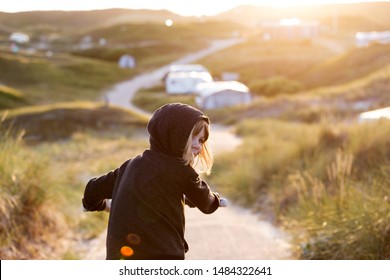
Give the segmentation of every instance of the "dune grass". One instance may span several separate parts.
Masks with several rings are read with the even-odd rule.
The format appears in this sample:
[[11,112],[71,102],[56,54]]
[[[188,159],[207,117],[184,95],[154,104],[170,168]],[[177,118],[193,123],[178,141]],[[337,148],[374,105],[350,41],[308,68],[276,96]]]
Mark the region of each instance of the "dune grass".
[[220,191],[239,203],[259,210],[264,216],[272,219],[291,233],[293,237],[297,256],[303,259],[390,259],[390,227],[390,206],[388,197],[390,182],[390,158],[390,121],[385,121],[347,126],[338,124],[306,124],[290,123],[273,120],[262,121],[244,121],[237,131],[244,137],[244,144],[236,151],[219,159],[212,179]]
[[[58,103],[56,108],[33,110],[29,113],[10,113],[7,117],[4,113],[0,125],[0,213],[1,211],[0,259],[82,259],[86,249],[84,243],[100,234],[106,226],[108,216],[103,213],[92,215],[83,214],[81,207],[81,200],[84,186],[90,178],[104,173],[114,168],[128,158],[134,156],[146,148],[147,144],[144,135],[145,120],[122,109],[100,107],[98,104],[76,104],[73,109],[70,104],[60,107]],[[50,114],[58,129],[50,129],[50,123],[41,124],[40,117]],[[18,117],[25,117],[21,123],[9,121]],[[40,141],[32,141],[27,136],[33,134]],[[40,125],[33,125],[36,121]]]
[[28,259],[30,258],[39,259],[47,257],[55,257],[50,253],[56,251],[61,251],[60,245],[55,242],[65,234],[67,225],[64,221],[61,211],[57,208],[58,196],[55,195],[57,182],[53,177],[50,171],[49,165],[50,161],[48,157],[36,153],[32,150],[24,147],[21,141],[21,135],[15,140],[6,133],[2,133],[0,141],[0,169],[1,185],[0,190],[1,194],[0,199],[1,222],[0,251],[1,259]]
[[0,110],[10,108],[14,108],[19,106],[26,105],[26,102],[24,96],[20,91],[16,90],[13,88],[5,86],[0,84]]

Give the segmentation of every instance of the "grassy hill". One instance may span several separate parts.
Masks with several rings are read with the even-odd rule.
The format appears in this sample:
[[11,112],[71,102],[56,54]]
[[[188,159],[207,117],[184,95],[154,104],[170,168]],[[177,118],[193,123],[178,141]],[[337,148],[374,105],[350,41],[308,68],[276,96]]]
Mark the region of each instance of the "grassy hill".
[[184,43],[188,40],[196,40],[194,41],[227,38],[231,38],[233,31],[239,31],[243,29],[239,24],[228,22],[209,21],[203,22],[176,23],[169,27],[162,23],[130,23],[113,25],[105,27],[92,29],[79,33],[67,40],[67,37],[62,39],[76,43],[77,43],[85,36],[90,36],[95,42],[100,38],[105,38],[109,44],[127,44],[143,42],[179,42]]
[[390,45],[377,44],[373,44],[366,48],[355,48],[341,55],[333,57],[318,64],[314,65],[305,71],[296,76],[296,78],[304,83],[309,88],[321,86],[342,84],[353,80],[361,78],[390,64]]
[[119,69],[116,64],[88,59],[79,58],[66,54],[56,54],[52,57],[48,57],[43,53],[38,53],[34,55],[6,53],[0,53],[0,77],[2,83],[14,88],[23,93],[26,101],[31,104],[53,103],[54,102],[80,100],[96,100],[101,98],[103,89],[115,83],[123,80],[134,75],[134,71]]
[[12,110],[6,113],[1,128],[3,132],[8,130],[17,131],[24,131],[24,140],[28,142],[56,141],[69,139],[74,134],[91,130],[99,131],[104,130],[105,132],[125,129],[129,127],[142,128],[146,125],[147,119],[120,108],[112,107],[108,107],[103,104],[88,102],[72,102],[68,103],[57,103],[52,105],[30,106]]
[[239,74],[239,80],[249,85],[251,82],[276,76],[283,76],[291,78],[312,66],[318,64],[327,59],[333,56],[332,52],[323,47],[305,41],[277,42],[264,42],[259,38],[250,38],[246,43],[233,47],[202,59],[200,63],[204,64],[211,71],[214,76],[221,76],[223,72],[235,72]]
[[36,27],[43,26],[50,27],[57,30],[64,30],[77,28],[80,29],[85,29],[93,27],[111,25],[127,22],[159,22],[164,23],[167,18],[174,20],[180,20],[184,17],[182,17],[166,10],[142,10],[120,9],[108,9],[106,10],[78,11],[38,11],[11,13],[0,12],[0,24],[7,26],[10,28],[25,31],[32,30]]
[[[230,38],[235,31],[239,32],[243,30],[243,27],[233,23],[225,22],[215,22],[211,21],[206,22],[177,23],[170,27],[160,24],[151,23],[143,24],[124,24],[91,30],[87,32],[80,32],[71,36],[65,36],[53,42],[56,46],[73,45],[78,43],[84,36],[89,36],[95,44],[93,48],[79,51],[73,51],[74,54],[116,62],[122,54],[131,54],[141,66],[147,61],[154,61],[159,60],[159,65],[166,64],[178,57],[183,56],[189,53],[207,46],[212,39]],[[101,38],[105,38],[108,43],[104,46],[97,46],[96,42]],[[191,44],[186,43],[191,40]]]

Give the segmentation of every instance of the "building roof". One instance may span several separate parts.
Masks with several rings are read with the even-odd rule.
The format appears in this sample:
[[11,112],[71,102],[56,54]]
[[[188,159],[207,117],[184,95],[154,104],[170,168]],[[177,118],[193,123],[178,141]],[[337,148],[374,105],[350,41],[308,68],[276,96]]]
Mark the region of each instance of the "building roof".
[[196,86],[196,94],[203,97],[206,97],[216,93],[219,92],[227,90],[239,92],[249,92],[249,88],[245,85],[244,84],[237,81],[215,81],[217,82],[201,83]]
[[169,72],[194,72],[192,71],[201,72],[208,72],[208,71],[203,65],[197,64],[174,64],[170,66]]
[[168,78],[200,78],[206,81],[212,81],[212,77],[210,73],[209,72],[201,71],[203,72],[197,71],[189,71],[187,72],[171,72],[168,74]]
[[388,119],[390,119],[390,107],[386,107],[386,108],[379,109],[370,111],[364,112],[359,115],[359,121],[363,121],[376,120],[383,118]]

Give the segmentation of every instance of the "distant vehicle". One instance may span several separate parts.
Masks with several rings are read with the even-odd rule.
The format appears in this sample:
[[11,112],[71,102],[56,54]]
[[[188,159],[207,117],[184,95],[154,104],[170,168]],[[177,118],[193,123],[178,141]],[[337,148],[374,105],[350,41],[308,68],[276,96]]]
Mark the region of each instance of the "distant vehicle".
[[369,46],[373,42],[385,44],[389,44],[390,42],[390,31],[374,31],[370,32],[357,32],[355,35],[355,43],[357,47],[365,47]]
[[213,109],[231,106],[241,105],[246,104],[250,104],[253,98],[247,86],[237,81],[216,81],[218,82],[202,83],[197,85],[196,90],[196,96],[195,101],[198,106],[203,109]]
[[27,34],[19,32],[15,32],[11,34],[9,38],[10,41],[13,42],[17,43],[22,44],[28,43],[30,41],[30,37]]
[[170,72],[167,76],[165,82],[166,92],[169,94],[193,94],[195,91],[196,85],[200,83],[211,82],[213,81],[213,79],[209,72],[202,72],[192,71],[190,72]]

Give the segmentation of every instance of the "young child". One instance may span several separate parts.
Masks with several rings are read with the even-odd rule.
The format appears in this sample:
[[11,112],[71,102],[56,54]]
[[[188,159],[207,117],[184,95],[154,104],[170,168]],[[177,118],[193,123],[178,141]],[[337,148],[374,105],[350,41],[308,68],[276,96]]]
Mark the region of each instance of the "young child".
[[[207,142],[209,135],[209,119],[202,112],[191,106],[179,103],[169,103],[156,110],[148,124],[150,148],[134,158],[128,160],[115,170],[103,176],[90,180],[86,186],[82,202],[86,211],[98,211],[109,210],[110,214],[107,235],[107,259],[183,259],[189,248],[184,238],[185,223],[184,204],[200,209],[205,214],[213,213],[220,205],[220,198],[218,194],[211,191],[208,185],[200,179],[199,174],[193,169],[201,163],[203,173],[210,173],[213,162],[213,157]],[[226,206],[223,201],[220,206]]]

